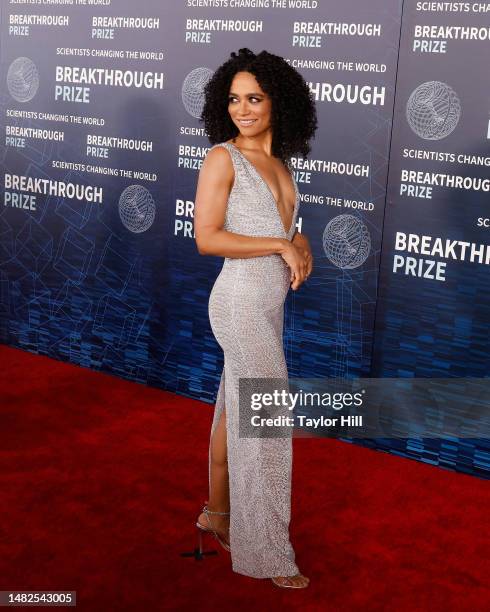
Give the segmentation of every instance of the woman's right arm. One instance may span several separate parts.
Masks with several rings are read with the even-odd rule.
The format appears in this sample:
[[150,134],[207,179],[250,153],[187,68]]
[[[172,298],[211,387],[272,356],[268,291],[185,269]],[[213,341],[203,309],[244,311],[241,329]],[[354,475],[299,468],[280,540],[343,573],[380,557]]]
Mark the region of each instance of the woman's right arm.
[[299,286],[306,276],[306,266],[304,258],[298,249],[286,239],[278,237],[260,237],[248,236],[227,231],[223,229],[226,213],[227,204],[234,179],[234,169],[229,153],[222,147],[217,147],[207,153],[200,170],[195,198],[194,219],[194,228],[198,252],[203,255],[211,255],[232,258],[248,258],[276,254],[280,254],[291,269],[291,279],[295,277],[301,282],[294,284]]
[[234,170],[229,153],[222,147],[217,147],[208,153],[202,165],[199,175],[195,199],[194,220],[194,227],[197,247],[200,254],[235,258],[246,258],[279,253],[285,249],[287,240],[281,238],[257,237],[247,236],[230,232],[223,229],[228,199],[234,180]]

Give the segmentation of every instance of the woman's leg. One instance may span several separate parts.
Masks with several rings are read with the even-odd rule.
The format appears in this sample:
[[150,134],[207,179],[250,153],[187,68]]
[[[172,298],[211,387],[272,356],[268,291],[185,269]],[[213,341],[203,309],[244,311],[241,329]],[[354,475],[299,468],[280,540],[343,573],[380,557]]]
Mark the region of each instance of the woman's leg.
[[228,467],[227,454],[226,421],[226,413],[224,407],[217,426],[211,440],[211,485],[209,495],[209,504],[210,510],[224,512],[228,512],[230,508]]
[[[227,451],[226,422],[226,413],[224,407],[221,415],[215,430],[211,438],[210,451],[211,456],[210,467],[210,486],[208,506],[210,511],[223,512],[229,512],[230,508]],[[224,539],[228,542],[229,516],[211,515],[210,517],[213,528],[222,534]],[[206,516],[203,512],[198,519],[201,524],[210,526]]]

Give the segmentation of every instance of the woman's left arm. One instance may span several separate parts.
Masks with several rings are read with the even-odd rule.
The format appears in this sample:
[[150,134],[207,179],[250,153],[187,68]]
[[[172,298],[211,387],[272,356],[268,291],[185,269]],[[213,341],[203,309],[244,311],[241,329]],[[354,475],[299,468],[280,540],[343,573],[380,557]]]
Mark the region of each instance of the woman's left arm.
[[304,256],[307,261],[307,277],[310,276],[313,268],[313,258],[310,243],[308,239],[305,235],[301,233],[296,230],[291,242],[298,248],[302,251]]

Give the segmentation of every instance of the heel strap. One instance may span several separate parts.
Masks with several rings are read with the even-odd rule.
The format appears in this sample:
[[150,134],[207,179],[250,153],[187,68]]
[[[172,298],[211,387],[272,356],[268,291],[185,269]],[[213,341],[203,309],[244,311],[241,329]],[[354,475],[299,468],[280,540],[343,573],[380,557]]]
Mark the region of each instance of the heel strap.
[[207,514],[216,515],[221,515],[225,516],[230,514],[230,512],[222,512],[210,511],[207,506],[206,504],[203,509],[203,512]]

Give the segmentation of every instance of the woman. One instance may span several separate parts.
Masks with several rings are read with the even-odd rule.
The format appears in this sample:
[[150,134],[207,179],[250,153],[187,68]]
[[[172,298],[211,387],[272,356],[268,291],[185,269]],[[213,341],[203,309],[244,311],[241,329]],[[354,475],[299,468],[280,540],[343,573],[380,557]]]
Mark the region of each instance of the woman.
[[299,572],[289,538],[292,438],[240,438],[238,434],[238,385],[240,377],[288,379],[283,346],[283,306],[289,286],[296,291],[312,271],[312,257],[308,240],[295,230],[300,197],[289,157],[299,153],[304,157],[311,151],[308,142],[315,132],[317,123],[313,98],[302,76],[280,57],[264,51],[256,55],[244,47],[218,68],[205,88],[205,104],[201,118],[212,145],[203,163],[198,179],[194,216],[196,243],[200,254],[225,257],[224,264],[209,297],[209,314],[212,330],[224,353],[224,365],[216,401],[209,448],[209,501],[196,521],[200,536],[203,530],[212,533],[226,550],[230,550],[233,570],[248,576],[271,579],[278,587],[305,588],[310,580]]

